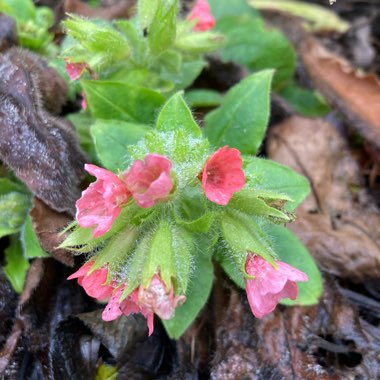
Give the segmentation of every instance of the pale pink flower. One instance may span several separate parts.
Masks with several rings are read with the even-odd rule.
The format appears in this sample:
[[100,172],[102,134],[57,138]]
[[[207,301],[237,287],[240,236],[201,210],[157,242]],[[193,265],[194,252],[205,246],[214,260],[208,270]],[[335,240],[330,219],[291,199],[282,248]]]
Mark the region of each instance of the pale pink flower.
[[185,295],[174,296],[174,290],[172,286],[168,289],[158,274],[155,274],[152,278],[150,284],[147,288],[141,287],[139,288],[138,297],[138,303],[142,306],[147,310],[156,314],[161,318],[166,320],[174,317],[176,308],[179,304],[183,303],[186,299]]
[[102,314],[102,319],[105,321],[111,321],[117,318],[123,314],[127,316],[131,314],[141,313],[147,320],[148,332],[149,336],[153,333],[154,327],[154,313],[151,311],[149,311],[138,303],[138,296],[139,288],[137,288],[130,294],[120,303],[120,298],[125,288],[125,285],[122,285],[114,291],[111,297]]
[[82,91],[82,98],[81,105],[83,111],[84,109],[84,112],[87,108],[87,100],[86,95],[84,91]]
[[99,300],[103,300],[107,298],[112,294],[113,290],[113,286],[110,284],[106,284],[108,273],[107,268],[103,267],[95,270],[90,274],[88,274],[91,268],[95,261],[89,261],[82,266],[79,270],[68,277],[68,281],[69,280],[77,278],[78,284],[83,287],[83,288],[88,295]]
[[185,295],[174,296],[174,291],[172,286],[168,290],[158,274],[153,276],[153,277],[148,287],[139,286],[120,303],[120,298],[125,288],[125,284],[115,290],[102,314],[102,320],[109,321],[116,319],[122,314],[127,315],[138,313],[141,313],[147,320],[149,335],[153,334],[154,324],[153,326],[154,314],[156,314],[163,319],[170,319],[174,317],[176,307],[185,301]]
[[215,20],[211,13],[210,5],[207,0],[198,0],[195,4],[188,17],[189,20],[197,19],[197,23],[193,30],[196,31],[206,31],[212,29],[215,25]]
[[87,63],[83,62],[71,62],[67,57],[65,60],[66,64],[65,65],[65,69],[71,80],[77,80],[88,67]]
[[131,167],[124,175],[124,179],[127,187],[134,197],[136,204],[143,208],[149,208],[159,201],[165,199],[173,188],[173,183],[170,176],[171,162],[168,158],[157,154],[147,154],[144,158],[144,160],[138,160],[134,161]]
[[206,196],[209,200],[220,205],[226,205],[230,200],[234,192],[241,190],[245,184],[245,176],[242,167],[242,161],[239,150],[225,146],[216,151],[208,160],[205,165],[201,175],[202,179],[202,186]]
[[281,261],[275,261],[278,268],[274,268],[271,264],[259,256],[249,253],[247,257],[245,268],[247,273],[255,278],[246,280],[246,288],[247,296],[252,312],[256,318],[261,318],[274,310],[281,299],[288,298],[295,300],[298,294],[298,288],[295,281],[303,282],[308,281],[308,276],[299,270]]
[[130,195],[124,183],[113,173],[109,171],[91,164],[86,164],[85,169],[98,179],[93,183],[83,192],[81,197],[76,203],[77,212],[76,217],[79,225],[84,228],[95,227],[93,233],[94,239],[109,231],[114,221],[120,213],[122,205],[128,202]]

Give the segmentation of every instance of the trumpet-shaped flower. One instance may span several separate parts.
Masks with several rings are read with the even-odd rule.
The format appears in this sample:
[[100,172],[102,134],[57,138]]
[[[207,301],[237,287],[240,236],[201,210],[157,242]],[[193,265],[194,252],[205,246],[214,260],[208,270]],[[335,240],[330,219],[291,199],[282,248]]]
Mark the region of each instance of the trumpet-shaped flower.
[[143,208],[148,208],[160,201],[165,199],[173,188],[173,183],[170,176],[171,162],[168,158],[157,154],[147,154],[144,158],[144,160],[138,160],[134,161],[130,169],[125,173],[124,177],[126,185],[135,200],[136,204]]
[[281,299],[288,298],[295,300],[298,294],[297,280],[303,282],[308,281],[308,276],[304,273],[293,267],[281,261],[276,261],[277,269],[275,268],[265,260],[259,256],[249,253],[247,257],[245,268],[247,273],[255,278],[246,280],[246,291],[251,310],[255,317],[260,318],[270,313],[274,310]]
[[210,5],[207,0],[198,0],[195,4],[188,17],[189,21],[194,19],[198,21],[194,28],[194,31],[206,31],[212,29],[215,25],[215,20],[211,13]]
[[76,217],[79,225],[84,228],[94,227],[93,234],[94,238],[101,236],[111,228],[114,221],[120,213],[122,205],[126,203],[130,196],[125,184],[113,173],[109,171],[87,163],[84,168],[91,174],[96,176],[97,180],[93,183],[83,192],[81,197],[76,203],[77,212]]
[[79,270],[68,277],[68,281],[69,280],[77,278],[78,284],[83,287],[83,288],[88,295],[99,300],[103,300],[107,298],[112,294],[113,290],[112,285],[106,283],[108,274],[108,270],[104,267],[95,270],[90,274],[88,274],[91,268],[95,261],[89,261],[82,266]]
[[87,63],[83,62],[70,62],[70,60],[69,59],[65,59],[65,69],[71,80],[77,80],[87,68],[88,67]]
[[234,192],[241,190],[245,184],[245,176],[242,167],[242,161],[239,150],[225,146],[216,151],[208,160],[205,165],[201,175],[203,188],[206,196],[209,200],[220,205],[226,205],[230,200]]

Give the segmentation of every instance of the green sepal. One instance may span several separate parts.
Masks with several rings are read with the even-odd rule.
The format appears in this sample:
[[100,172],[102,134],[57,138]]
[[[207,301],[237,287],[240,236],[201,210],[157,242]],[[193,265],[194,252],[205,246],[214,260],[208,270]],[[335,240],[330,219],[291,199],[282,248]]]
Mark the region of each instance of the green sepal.
[[285,223],[291,221],[290,216],[278,209],[270,206],[265,200],[259,198],[255,191],[250,189],[246,189],[235,193],[233,197],[230,201],[227,207],[232,208],[253,216],[272,217],[277,219]]
[[159,114],[156,124],[156,130],[167,132],[171,131],[182,130],[187,132],[191,135],[199,137],[203,134],[195,121],[189,108],[183,98],[182,92],[178,92],[169,99],[165,104]]
[[163,1],[160,1],[156,9],[156,12],[148,30],[148,38],[149,46],[152,52],[156,54],[160,53],[172,45],[175,39],[176,33],[177,18],[178,8],[178,0],[167,0]]
[[282,198],[278,197],[272,199],[286,199],[286,196],[290,198],[286,203],[284,209],[288,211],[293,211],[306,197],[310,191],[310,186],[308,180],[304,177],[288,167],[284,166],[273,161],[254,157],[244,157],[244,163],[243,168],[247,178],[247,186],[256,191],[266,193],[269,195],[264,198],[270,198],[270,194],[271,192],[273,197],[277,194],[283,194]]
[[139,229],[127,227],[116,234],[109,239],[100,251],[96,255],[95,261],[90,270],[87,274],[90,274],[95,270],[100,268],[106,264],[108,269],[109,277],[114,278],[116,273],[118,272],[130,254],[136,243],[137,238],[139,233]]
[[223,46],[225,40],[222,34],[214,32],[209,31],[207,32],[194,32],[184,35],[183,35],[176,39],[175,46],[177,49],[186,53],[197,54],[201,54],[211,52],[217,50]]
[[247,252],[251,252],[262,257],[274,266],[275,264],[274,260],[277,256],[268,237],[267,233],[263,231],[263,227],[259,220],[241,212],[233,210],[227,210],[221,218],[221,226],[222,236],[234,253],[234,260],[241,269],[244,274],[246,269],[244,269]]

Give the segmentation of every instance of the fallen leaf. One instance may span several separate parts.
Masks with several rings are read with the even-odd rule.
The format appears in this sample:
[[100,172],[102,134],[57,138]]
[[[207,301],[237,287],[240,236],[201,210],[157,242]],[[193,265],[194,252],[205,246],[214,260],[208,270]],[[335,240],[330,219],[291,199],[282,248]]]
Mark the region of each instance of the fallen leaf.
[[33,200],[33,207],[30,212],[33,228],[43,249],[52,255],[56,259],[66,265],[73,266],[74,264],[74,258],[72,253],[63,249],[56,249],[62,243],[66,236],[61,235],[61,231],[70,223],[71,219],[69,215],[55,211],[48,206],[38,198],[34,197]]
[[74,204],[80,195],[79,185],[84,175],[83,165],[86,159],[79,147],[73,128],[68,121],[53,116],[43,108],[55,100],[59,103],[60,95],[60,84],[54,85],[53,69],[47,69],[45,61],[24,50],[18,49],[12,49],[0,56],[0,159],[12,168],[17,176],[27,184],[31,191],[56,211],[68,211],[74,213]]
[[308,197],[298,208],[296,214],[298,219],[289,226],[310,250],[320,266],[326,271],[357,282],[367,279],[380,277],[380,218],[377,206],[364,187],[359,166],[352,156],[344,139],[330,123],[321,120],[296,117],[292,117],[273,128],[267,143],[268,154],[271,159],[288,166],[307,177],[311,184],[312,192]]

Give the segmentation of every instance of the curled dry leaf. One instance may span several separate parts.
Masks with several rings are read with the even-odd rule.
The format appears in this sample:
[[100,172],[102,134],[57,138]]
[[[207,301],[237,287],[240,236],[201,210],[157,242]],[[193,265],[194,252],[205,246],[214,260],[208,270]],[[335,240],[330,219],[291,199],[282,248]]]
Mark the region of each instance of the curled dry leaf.
[[137,1],[129,0],[120,0],[106,7],[99,7],[95,8],[91,7],[83,2],[79,0],[64,0],[64,13],[73,13],[87,17],[96,18],[100,18],[110,20],[121,18],[128,18],[131,14],[132,9]]
[[60,244],[64,240],[65,236],[60,235],[60,232],[70,223],[71,219],[69,215],[55,211],[48,206],[38,198],[34,197],[33,200],[33,207],[30,212],[30,216],[32,221],[33,227],[43,249],[52,255],[57,260],[66,265],[73,266],[74,264],[74,259],[71,252],[61,249],[56,249]]
[[361,182],[360,170],[357,163],[352,157],[344,140],[332,125],[321,120],[296,117],[291,117],[284,122],[274,127],[267,142],[268,153],[270,158],[290,167],[307,177],[311,183],[312,191],[310,195],[297,209],[297,220],[289,225],[309,249],[322,268],[326,271],[354,281],[380,277],[380,216],[374,200],[368,195]]
[[4,14],[0,14],[0,52],[3,52],[13,46],[16,46],[18,43],[18,38],[16,28],[16,24],[14,20],[10,17]]
[[73,211],[75,202],[80,196],[79,184],[84,175],[83,169],[85,158],[79,147],[72,127],[66,120],[53,117],[46,109],[52,111],[58,111],[65,100],[66,86],[62,84],[62,80],[53,69],[48,68],[44,60],[22,49],[10,49],[7,53],[0,55],[0,159],[14,170],[15,174],[28,185],[31,191],[56,211]]
[[372,336],[374,329],[379,333],[379,330],[361,320],[354,308],[346,303],[330,280],[326,284],[323,297],[318,305],[311,307],[278,308],[275,312],[262,319],[255,319],[252,315],[244,294],[232,288],[229,295],[224,293],[222,299],[215,299],[217,308],[214,322],[216,329],[216,343],[210,378],[214,380],[257,379],[318,379],[323,380],[356,378],[378,378],[380,367],[378,361],[380,339]]

